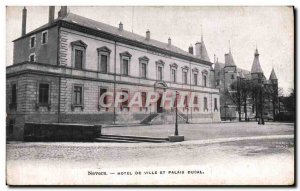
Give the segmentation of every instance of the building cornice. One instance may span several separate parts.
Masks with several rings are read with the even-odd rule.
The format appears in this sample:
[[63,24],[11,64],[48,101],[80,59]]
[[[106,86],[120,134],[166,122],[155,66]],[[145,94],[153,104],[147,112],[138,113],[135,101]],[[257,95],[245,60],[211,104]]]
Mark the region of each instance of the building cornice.
[[[114,80],[106,79],[95,78],[93,77],[82,75],[73,75],[71,71],[69,71],[74,69],[72,68],[63,66],[51,65],[43,63],[34,63],[26,61],[18,64],[11,65],[6,67],[7,70],[12,70],[7,72],[6,73],[6,78],[8,78],[24,74],[32,74],[45,75],[57,77],[61,77],[77,79],[85,80],[98,81],[113,83],[114,83]],[[182,88],[172,87],[168,87],[168,89],[174,89],[192,91],[210,93],[215,94],[219,94],[219,89],[215,88],[198,86],[199,89]],[[152,82],[154,83],[152,84],[146,84],[142,83],[125,81],[121,80],[122,81],[115,81],[119,84],[137,85],[142,86],[153,87],[153,84],[157,81],[152,79],[146,79]],[[79,70],[83,72],[94,73],[98,73],[100,72],[87,70]],[[138,77],[128,76],[125,77],[133,79],[138,79]],[[44,70],[45,68],[43,67],[47,67],[53,70]],[[109,73],[110,76],[114,75],[113,73]],[[121,76],[123,75],[117,74],[117,76]],[[57,71],[54,70],[56,67]],[[183,85],[181,84],[176,84],[179,85]],[[168,82],[166,81],[166,83],[170,83]],[[200,89],[204,88],[204,90]]]

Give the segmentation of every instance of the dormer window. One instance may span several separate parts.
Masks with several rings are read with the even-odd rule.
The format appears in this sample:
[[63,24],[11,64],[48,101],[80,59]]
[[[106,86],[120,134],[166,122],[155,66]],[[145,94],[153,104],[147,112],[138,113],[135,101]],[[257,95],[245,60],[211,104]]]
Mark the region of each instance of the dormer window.
[[103,73],[108,73],[109,71],[109,63],[111,50],[109,49],[105,46],[101,47],[97,49],[98,53],[98,70]]
[[44,45],[42,44],[47,44],[48,40],[48,31],[43,31],[45,32],[42,32],[41,44]]
[[86,50],[87,46],[83,41],[79,40],[71,43],[72,49],[72,64],[73,68],[78,69],[84,69],[85,65],[86,54]]
[[35,36],[31,36],[30,39],[30,48],[35,48],[36,42],[36,36],[34,35]]

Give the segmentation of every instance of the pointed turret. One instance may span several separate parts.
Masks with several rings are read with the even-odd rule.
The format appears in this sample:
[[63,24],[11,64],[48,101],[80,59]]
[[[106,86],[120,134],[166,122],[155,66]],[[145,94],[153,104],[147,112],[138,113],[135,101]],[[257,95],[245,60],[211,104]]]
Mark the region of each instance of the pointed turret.
[[270,75],[269,80],[277,80],[277,77],[275,73],[274,69],[273,67]]
[[225,67],[230,66],[236,66],[232,55],[231,50],[229,50],[229,53],[225,54]]
[[203,60],[210,62],[210,61],[207,50],[205,44],[203,40],[203,36],[201,33],[201,42],[197,42],[195,45],[195,50],[196,56]]
[[255,55],[254,53],[254,58],[252,66],[251,71],[252,74],[263,73],[263,71],[260,64],[259,57],[258,49],[256,47]]

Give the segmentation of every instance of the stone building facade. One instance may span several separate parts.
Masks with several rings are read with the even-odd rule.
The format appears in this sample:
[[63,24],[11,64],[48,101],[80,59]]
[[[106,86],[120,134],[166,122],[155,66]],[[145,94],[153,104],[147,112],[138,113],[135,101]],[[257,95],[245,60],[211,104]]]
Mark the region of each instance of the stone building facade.
[[[269,79],[266,78],[260,64],[259,57],[258,49],[256,49],[254,55],[252,66],[250,71],[244,69],[238,68],[234,61],[233,56],[230,50],[225,55],[225,63],[220,63],[217,59],[214,65],[214,71],[215,87],[220,89],[221,116],[222,120],[234,120],[238,119],[238,109],[237,104],[233,103],[231,97],[231,84],[240,80],[248,80],[252,81],[256,85],[262,84],[265,94],[270,96],[264,96],[263,116],[267,118],[274,119],[274,115],[278,113],[278,80],[275,73],[274,69],[272,69]],[[247,100],[247,118],[258,118],[260,115],[260,111],[258,103],[255,103],[254,98],[249,97]],[[245,114],[244,110],[241,108],[241,117],[244,118]],[[272,93],[276,98],[269,98]],[[259,95],[256,99],[260,99]],[[276,108],[273,110],[274,106]],[[227,94],[224,92],[228,92]]]
[[[58,123],[120,124],[125,124],[146,122],[153,123],[162,123],[173,122],[174,116],[174,108],[163,108],[156,103],[148,107],[137,107],[127,108],[127,102],[116,107],[102,107],[99,103],[99,97],[106,92],[113,92],[112,96],[107,96],[105,102],[110,103],[114,102],[114,96],[116,92],[120,91],[129,93],[129,100],[136,91],[140,91],[144,97],[148,92],[155,92],[162,93],[168,91],[190,94],[194,92],[196,96],[193,101],[196,107],[186,107],[178,108],[181,120],[195,123],[204,122],[220,122],[220,103],[219,90],[214,85],[214,73],[202,38],[195,46],[195,56],[193,46],[189,47],[188,52],[182,50],[173,45],[170,38],[166,44],[150,38],[150,31],[146,31],[146,36],[141,36],[124,30],[122,23],[115,27],[68,12],[67,7],[62,7],[59,13],[58,18],[54,19],[54,7],[49,7],[49,23],[27,33],[23,25],[22,36],[14,41],[14,50],[13,65],[6,67],[7,130],[9,138],[22,140],[25,122]],[[26,23],[27,8],[23,8],[23,23]]]

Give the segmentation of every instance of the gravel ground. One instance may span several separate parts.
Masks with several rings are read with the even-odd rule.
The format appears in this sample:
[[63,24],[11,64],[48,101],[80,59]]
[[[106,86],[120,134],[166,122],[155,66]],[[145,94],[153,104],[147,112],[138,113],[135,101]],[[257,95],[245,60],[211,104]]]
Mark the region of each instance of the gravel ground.
[[[240,185],[247,184],[277,184],[282,185],[293,184],[294,178],[294,147],[293,124],[283,124],[271,123],[264,126],[258,126],[253,123],[221,123],[223,124],[181,125],[180,130],[190,141],[179,143],[60,143],[26,143],[18,142],[7,144],[7,180],[9,184],[49,184],[66,184],[70,185],[79,184],[97,185],[110,184],[116,185],[133,184],[156,184],[160,185],[189,184],[236,184]],[[148,127],[129,127],[105,128],[104,132],[108,134],[116,134],[125,131],[131,135],[145,135],[140,132],[144,131],[150,136],[163,137],[168,135],[173,126],[150,126]],[[134,176],[134,172],[163,171],[169,172],[200,171],[204,173],[191,175],[185,174],[180,175],[168,174],[164,176],[158,175],[146,175]],[[88,176],[88,171],[108,173],[104,176]],[[126,175],[116,175],[121,172]]]

